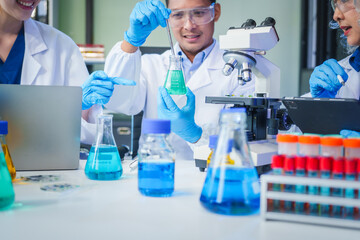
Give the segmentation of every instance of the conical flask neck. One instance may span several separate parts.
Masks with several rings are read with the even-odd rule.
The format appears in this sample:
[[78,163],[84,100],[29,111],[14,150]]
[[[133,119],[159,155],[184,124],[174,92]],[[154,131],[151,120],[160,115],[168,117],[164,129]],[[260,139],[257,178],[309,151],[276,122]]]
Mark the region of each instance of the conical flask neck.
[[112,123],[112,115],[100,115],[97,119],[97,132],[96,145],[111,145],[116,146],[116,145],[113,134]]

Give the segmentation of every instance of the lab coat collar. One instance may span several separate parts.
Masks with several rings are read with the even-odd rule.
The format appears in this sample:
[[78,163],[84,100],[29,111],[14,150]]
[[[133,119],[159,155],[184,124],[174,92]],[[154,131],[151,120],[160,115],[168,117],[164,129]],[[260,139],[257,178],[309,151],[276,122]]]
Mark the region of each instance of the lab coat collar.
[[30,18],[24,22],[25,42],[25,51],[23,65],[22,73],[28,73],[26,76],[22,74],[21,80],[21,84],[31,85],[35,80],[41,68],[41,64],[33,57],[37,54],[47,50],[48,48],[43,38],[35,21]]

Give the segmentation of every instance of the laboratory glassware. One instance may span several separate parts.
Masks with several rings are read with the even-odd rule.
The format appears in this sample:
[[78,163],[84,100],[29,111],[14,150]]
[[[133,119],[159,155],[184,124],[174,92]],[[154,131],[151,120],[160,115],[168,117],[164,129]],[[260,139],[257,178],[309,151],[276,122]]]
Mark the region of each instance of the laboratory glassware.
[[210,163],[211,159],[214,152],[214,150],[216,146],[218,138],[218,135],[210,135],[209,138],[209,143],[210,153],[207,160],[207,167]]
[[347,159],[351,159],[358,158],[360,157],[360,138],[349,138],[347,139],[343,139],[344,150],[344,154]]
[[186,88],[183,71],[182,70],[181,63],[182,59],[181,56],[171,55],[169,57],[170,63],[166,78],[164,85],[170,95],[182,95],[186,94]]
[[298,137],[299,147],[299,155],[302,156],[319,156],[320,154],[320,138],[319,136],[311,135],[303,135]]
[[0,148],[0,209],[5,209],[12,205],[13,201],[14,203],[15,196],[11,178],[10,173],[9,173],[5,158],[2,148]]
[[343,139],[338,137],[331,137],[327,136],[321,138],[321,155],[327,157],[331,157],[335,159],[343,156]]
[[[220,120],[220,132],[217,145],[210,163],[200,198],[201,204],[207,209],[213,212],[229,215],[246,215],[254,213],[259,210],[260,202],[260,188],[258,176],[252,161],[245,133],[246,123],[246,113],[244,108],[234,108],[232,109],[226,109],[222,110]],[[229,163],[228,159],[229,153],[234,163]],[[230,150],[229,147],[233,138],[233,142]]]
[[170,196],[174,190],[174,174],[175,166],[174,153],[167,139],[168,134],[171,132],[171,123],[169,120],[151,119],[144,119],[142,125],[143,141],[138,152],[138,188],[141,194],[146,196],[163,197]]
[[[317,157],[308,157],[307,160],[307,176],[311,178],[317,178],[319,175],[319,158]],[[319,213],[319,205],[316,203],[309,203],[309,214],[314,215],[318,215]],[[318,195],[319,193],[319,187],[317,186],[309,185],[308,188],[308,194],[311,195]]]
[[279,155],[292,156],[296,156],[297,154],[297,150],[298,136],[289,134],[278,134],[277,137],[278,149],[278,153]]
[[123,171],[121,161],[117,147],[114,138],[112,128],[112,115],[99,115],[97,118],[97,130],[96,143],[92,145],[87,161],[85,168],[85,173],[88,178],[94,180],[116,180],[120,178]]
[[0,121],[0,142],[5,158],[8,169],[11,176],[11,179],[14,180],[16,176],[16,170],[13,163],[9,150],[8,146],[6,143],[6,142],[5,138],[8,133],[8,122],[6,121]]

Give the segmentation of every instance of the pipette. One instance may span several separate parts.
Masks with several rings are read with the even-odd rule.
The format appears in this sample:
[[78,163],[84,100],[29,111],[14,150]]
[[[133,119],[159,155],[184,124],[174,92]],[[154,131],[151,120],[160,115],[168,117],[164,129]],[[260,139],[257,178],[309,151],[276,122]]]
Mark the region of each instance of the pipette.
[[173,43],[172,39],[169,25],[168,20],[167,18],[166,23],[166,27],[168,35],[168,37],[171,49],[171,52],[173,56],[175,55],[174,46],[173,48]]

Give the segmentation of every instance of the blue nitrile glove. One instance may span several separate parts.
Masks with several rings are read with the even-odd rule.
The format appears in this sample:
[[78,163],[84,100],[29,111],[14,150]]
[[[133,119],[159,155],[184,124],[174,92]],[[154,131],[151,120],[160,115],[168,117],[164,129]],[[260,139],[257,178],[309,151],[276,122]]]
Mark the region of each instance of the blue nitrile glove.
[[145,0],[137,3],[130,16],[130,26],[128,30],[124,33],[124,39],[131,44],[136,47],[143,45],[151,32],[159,26],[166,27],[166,19],[170,17],[171,10],[166,8],[163,3],[158,0]]
[[348,138],[360,138],[360,132],[349,130],[341,130],[340,133],[343,137]]
[[82,100],[82,110],[88,109],[95,104],[99,104],[103,105],[109,102],[111,96],[113,92],[115,84],[122,85],[132,86],[136,85],[136,82],[118,77],[108,77],[106,73],[102,71],[94,71],[89,77],[82,86],[83,93]]
[[317,66],[314,70],[309,80],[310,88],[311,93],[312,97],[327,98],[334,98],[339,90],[342,86],[337,77],[337,75],[340,75],[346,83],[348,75],[335,59],[330,59],[326,61],[321,65]]
[[187,104],[180,110],[177,105],[164,87],[159,87],[158,98],[158,118],[163,119],[171,120],[171,131],[190,143],[194,143],[198,141],[202,134],[202,129],[196,124],[194,120],[195,110],[195,96],[189,88],[187,88],[187,94],[186,92],[187,100]]

